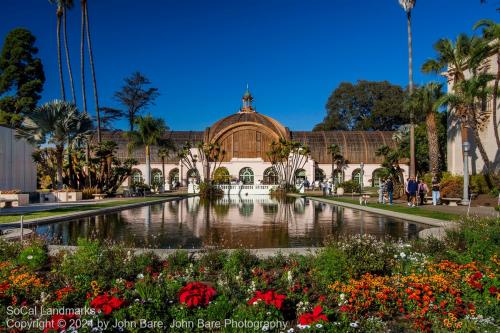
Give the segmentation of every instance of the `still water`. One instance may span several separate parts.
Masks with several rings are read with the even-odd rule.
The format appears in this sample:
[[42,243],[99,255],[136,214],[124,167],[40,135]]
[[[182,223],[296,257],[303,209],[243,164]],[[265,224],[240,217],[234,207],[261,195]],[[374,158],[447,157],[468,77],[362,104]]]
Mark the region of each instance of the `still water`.
[[317,202],[301,198],[287,203],[281,202],[266,196],[250,198],[228,197],[213,203],[204,203],[197,197],[126,210],[109,214],[38,226],[36,232],[50,240],[53,244],[75,245],[78,238],[83,237],[121,242],[129,246],[159,248],[191,248],[212,247],[233,248],[239,247],[258,248],[321,246],[325,240],[342,235],[371,234],[381,238],[388,235],[394,238],[409,239],[416,238],[419,231],[427,226],[403,220]]

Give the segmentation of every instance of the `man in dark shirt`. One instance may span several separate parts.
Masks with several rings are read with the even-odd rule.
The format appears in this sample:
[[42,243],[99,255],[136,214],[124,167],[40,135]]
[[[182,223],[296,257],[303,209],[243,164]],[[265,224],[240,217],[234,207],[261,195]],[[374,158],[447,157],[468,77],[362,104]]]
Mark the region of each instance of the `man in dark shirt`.
[[392,205],[393,197],[394,186],[391,178],[388,178],[385,185],[385,189],[387,192],[388,193],[389,205]]
[[418,188],[418,184],[416,181],[414,176],[412,176],[409,181],[407,186],[411,204],[411,207],[415,207],[416,201],[416,197]]

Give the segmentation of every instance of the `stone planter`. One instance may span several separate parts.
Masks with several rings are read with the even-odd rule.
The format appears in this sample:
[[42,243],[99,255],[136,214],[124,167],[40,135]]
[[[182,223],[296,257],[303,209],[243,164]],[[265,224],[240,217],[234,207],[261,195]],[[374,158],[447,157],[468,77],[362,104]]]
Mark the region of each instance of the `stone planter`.
[[337,187],[336,194],[340,196],[344,194],[344,188],[340,187],[338,189]]
[[19,194],[4,194],[0,193],[0,198],[10,200],[18,200],[11,203],[13,207],[21,206],[25,206],[29,204],[29,194],[17,193]]
[[62,191],[60,192],[52,192],[40,193],[40,203],[64,202],[73,202],[82,200],[82,192],[73,191],[65,192],[67,191]]

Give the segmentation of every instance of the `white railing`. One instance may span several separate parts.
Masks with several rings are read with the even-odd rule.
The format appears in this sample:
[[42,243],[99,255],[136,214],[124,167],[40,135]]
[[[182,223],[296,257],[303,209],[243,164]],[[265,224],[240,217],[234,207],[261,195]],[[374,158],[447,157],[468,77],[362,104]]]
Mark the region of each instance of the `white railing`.
[[223,190],[225,195],[238,195],[242,196],[251,195],[268,195],[271,189],[275,189],[278,185],[217,185],[217,187]]

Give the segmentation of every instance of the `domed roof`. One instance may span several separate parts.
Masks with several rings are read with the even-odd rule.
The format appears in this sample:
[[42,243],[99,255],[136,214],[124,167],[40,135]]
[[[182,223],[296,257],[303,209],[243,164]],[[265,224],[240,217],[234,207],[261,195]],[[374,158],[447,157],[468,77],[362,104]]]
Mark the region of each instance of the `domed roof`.
[[216,122],[208,129],[210,142],[219,137],[228,130],[238,126],[247,125],[252,125],[263,126],[275,133],[278,138],[289,138],[289,132],[283,125],[273,118],[263,115],[254,111],[255,112],[240,112],[228,116]]

